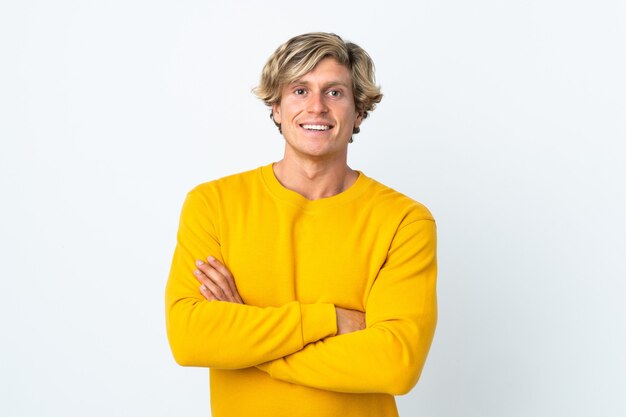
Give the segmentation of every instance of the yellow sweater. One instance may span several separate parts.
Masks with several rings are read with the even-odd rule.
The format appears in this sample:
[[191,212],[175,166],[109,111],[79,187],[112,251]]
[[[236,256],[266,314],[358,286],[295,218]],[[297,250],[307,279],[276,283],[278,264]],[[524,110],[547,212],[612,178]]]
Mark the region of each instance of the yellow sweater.
[[[210,367],[212,417],[237,416],[305,417],[398,416],[393,395],[406,393],[416,384],[428,353],[436,323],[436,240],[434,219],[424,206],[360,173],[356,182],[347,190],[333,197],[311,201],[283,187],[276,179],[271,165],[200,185],[189,193],[182,209],[177,243],[166,291],[167,331],[173,355],[178,363],[185,366]],[[199,284],[193,274],[195,259],[204,259],[211,254],[230,268],[245,305],[205,300],[199,291]],[[368,327],[364,330],[336,337],[336,318],[334,306],[364,311]]]

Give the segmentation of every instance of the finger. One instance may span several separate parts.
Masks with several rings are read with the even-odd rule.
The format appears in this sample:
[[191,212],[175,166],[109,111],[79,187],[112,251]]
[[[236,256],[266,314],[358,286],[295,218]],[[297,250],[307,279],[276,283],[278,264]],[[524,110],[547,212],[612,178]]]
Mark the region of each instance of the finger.
[[208,288],[208,289],[214,296],[217,300],[222,301],[226,301],[228,297],[225,295],[223,290],[217,285],[208,277],[207,277],[203,271],[197,269],[194,270],[194,274],[198,280],[201,284]]
[[221,264],[213,258],[214,265],[210,265],[206,264],[206,272],[209,278],[213,280],[224,292],[228,298],[228,301],[233,302],[242,302],[237,292],[232,274]]
[[209,256],[207,259],[211,266],[220,273],[226,278],[232,295],[235,300],[240,303],[244,303],[243,302],[238,292],[234,278],[229,270],[213,256]]
[[209,301],[216,301],[217,299],[213,293],[204,285],[204,284],[200,286],[200,291],[203,296]]
[[232,291],[229,278],[224,276],[220,272],[213,268],[207,265],[204,271],[208,278],[223,291],[227,301],[236,302],[236,298]]
[[[220,293],[224,295],[224,300],[233,302],[235,299],[234,295],[232,294],[232,290],[227,277],[225,277],[218,271],[208,264],[200,260],[197,260],[196,264],[198,268],[208,279],[212,281],[213,286],[218,286],[221,290]],[[212,286],[207,284],[211,290]]]

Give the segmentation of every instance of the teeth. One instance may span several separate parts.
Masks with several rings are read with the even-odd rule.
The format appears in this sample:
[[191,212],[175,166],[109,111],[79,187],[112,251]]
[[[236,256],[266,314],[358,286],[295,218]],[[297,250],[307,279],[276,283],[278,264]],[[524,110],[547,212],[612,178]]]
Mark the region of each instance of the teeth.
[[330,126],[326,125],[302,125],[303,128],[309,130],[318,130],[323,131],[321,130],[326,130],[330,129]]

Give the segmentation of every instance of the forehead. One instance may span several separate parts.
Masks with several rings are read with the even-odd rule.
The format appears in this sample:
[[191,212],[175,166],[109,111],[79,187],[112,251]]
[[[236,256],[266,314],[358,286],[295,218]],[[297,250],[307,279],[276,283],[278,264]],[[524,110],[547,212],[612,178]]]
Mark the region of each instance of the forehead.
[[327,57],[319,61],[312,70],[294,78],[289,84],[291,85],[301,83],[308,83],[341,84],[351,88],[352,82],[352,76],[349,68],[331,57]]

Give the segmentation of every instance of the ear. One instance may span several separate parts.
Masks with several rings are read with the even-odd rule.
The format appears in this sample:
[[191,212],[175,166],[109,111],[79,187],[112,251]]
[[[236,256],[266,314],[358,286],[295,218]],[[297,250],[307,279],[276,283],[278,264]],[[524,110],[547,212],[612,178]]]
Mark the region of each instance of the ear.
[[279,124],[281,123],[280,104],[278,103],[276,103],[272,105],[272,109],[273,119],[275,123]]
[[355,120],[354,127],[354,128],[358,128],[362,122],[363,120],[363,112],[358,112]]

